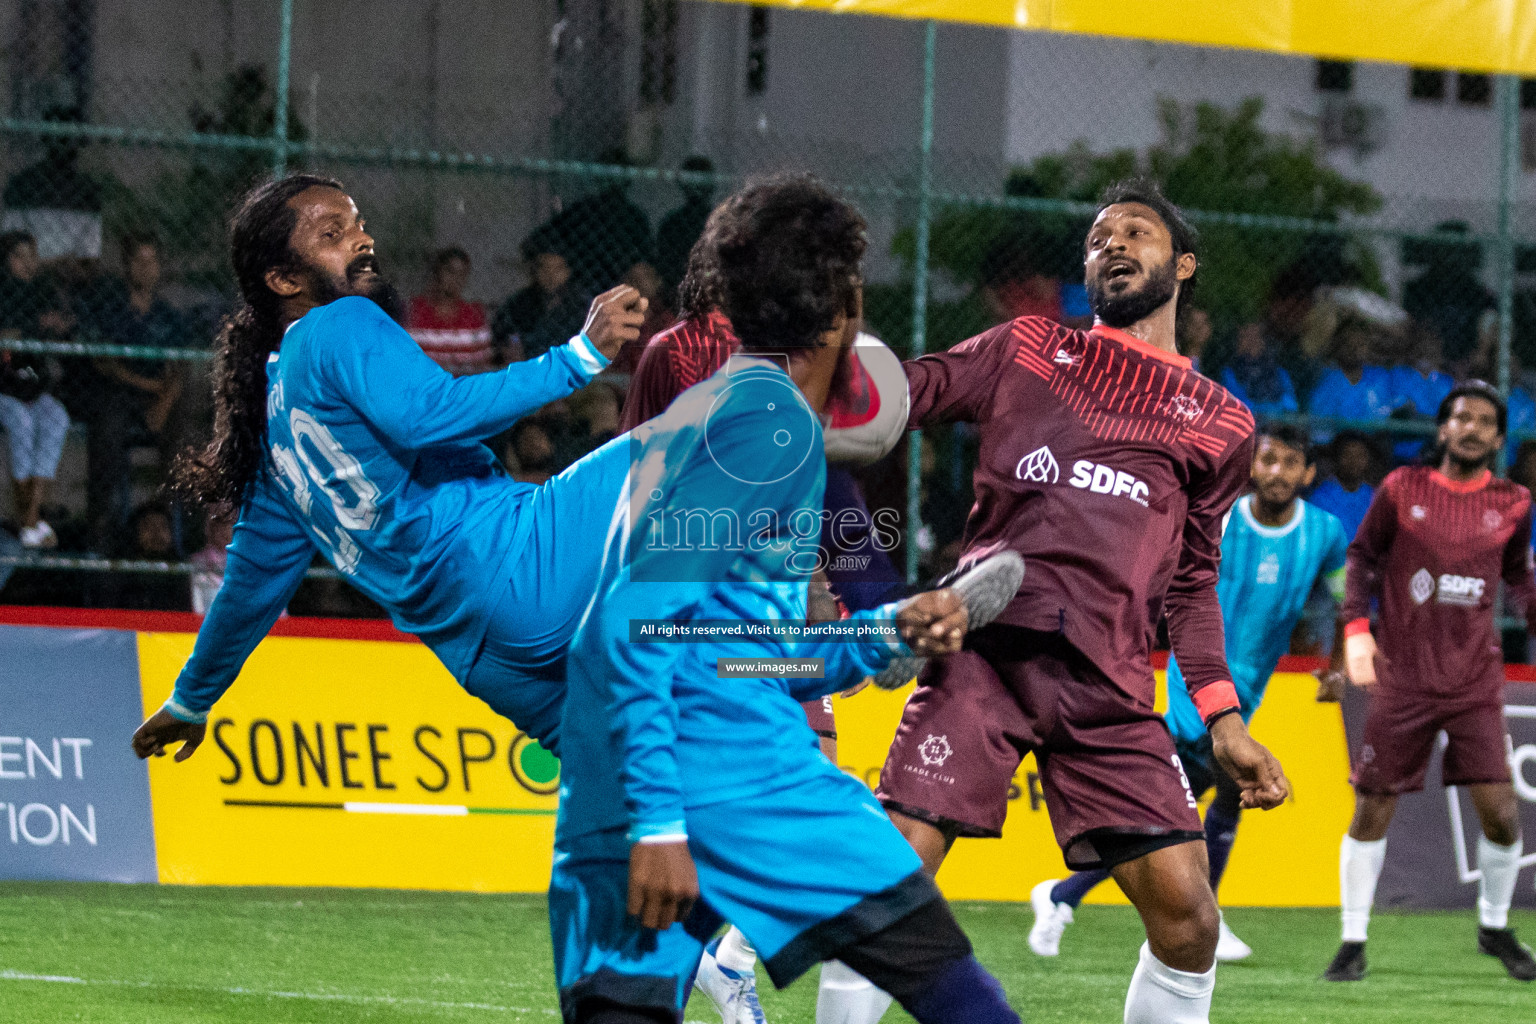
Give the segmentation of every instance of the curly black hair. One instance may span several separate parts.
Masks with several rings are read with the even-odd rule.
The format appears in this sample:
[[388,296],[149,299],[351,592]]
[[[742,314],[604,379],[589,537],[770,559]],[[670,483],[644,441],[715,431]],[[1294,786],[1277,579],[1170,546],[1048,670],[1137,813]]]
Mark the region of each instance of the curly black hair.
[[816,347],[841,315],[856,316],[862,279],[860,262],[867,246],[865,221],[857,210],[807,173],[757,179],[726,199],[712,213],[691,255],[688,276],[683,285],[681,303],[687,316],[720,309],[729,319],[744,349],[773,350]]
[[279,349],[286,325],[282,321],[279,297],[265,284],[268,270],[297,267],[299,260],[290,246],[298,214],[289,202],[311,187],[342,189],[340,181],[319,175],[298,174],[261,184],[246,194],[230,220],[230,257],[243,303],[226,319],[216,340],[213,369],[214,411],[213,437],[205,446],[186,450],[178,457],[172,471],[172,488],[179,496],[210,506],[236,507],[243,502],[263,463],[266,440],[266,365],[269,354]]

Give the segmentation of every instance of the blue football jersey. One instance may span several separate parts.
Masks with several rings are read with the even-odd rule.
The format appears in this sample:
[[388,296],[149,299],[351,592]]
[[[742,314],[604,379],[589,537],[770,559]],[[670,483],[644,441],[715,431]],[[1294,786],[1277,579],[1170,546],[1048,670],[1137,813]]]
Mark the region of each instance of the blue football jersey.
[[[611,521],[596,593],[572,639],[567,666],[568,690],[562,729],[562,771],[557,843],[622,825],[632,838],[685,833],[687,809],[783,788],[835,769],[822,757],[799,704],[850,686],[908,650],[898,639],[798,641],[768,634],[749,639],[672,643],[632,633],[639,621],[805,622],[807,581],[818,563],[825,474],[820,423],[782,368],[756,356],[738,356],[676,399],[666,412],[632,430],[630,493]],[[718,657],[824,658],[824,678],[717,678]],[[842,627],[896,618],[893,605],[855,613]]]
[[[1348,543],[1338,518],[1298,498],[1292,521],[1280,527],[1265,527],[1256,520],[1251,510],[1252,494],[1236,502],[1223,534],[1221,567],[1217,593],[1223,616],[1226,654],[1246,722],[1258,708],[1278,660],[1288,651],[1291,634],[1318,579],[1342,572]],[[1168,724],[1177,739],[1193,742],[1205,733],[1204,725],[1187,693],[1177,662],[1170,656],[1167,675],[1169,695]],[[1342,597],[1342,579],[1336,576],[1328,581],[1336,599]]]
[[183,718],[206,714],[291,598],[317,549],[361,591],[388,610],[397,628],[421,637],[461,681],[474,662],[491,613],[505,588],[503,569],[528,539],[527,498],[535,488],[507,478],[482,440],[506,429],[524,415],[584,385],[607,362],[584,337],[501,371],[455,378],[432,362],[410,336],[369,299],[351,296],[313,310],[290,326],[268,365],[268,457],[241,509],[227,561],[225,578],[168,707]]

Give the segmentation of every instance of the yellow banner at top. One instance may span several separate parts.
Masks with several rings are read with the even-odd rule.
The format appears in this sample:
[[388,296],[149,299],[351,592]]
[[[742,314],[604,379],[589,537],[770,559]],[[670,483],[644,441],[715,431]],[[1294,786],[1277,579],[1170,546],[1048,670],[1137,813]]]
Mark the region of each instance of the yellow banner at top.
[[1211,46],[1235,47],[1333,58],[1536,75],[1536,4],[1529,0],[728,0],[797,8],[959,22],[1034,30],[1092,34]]

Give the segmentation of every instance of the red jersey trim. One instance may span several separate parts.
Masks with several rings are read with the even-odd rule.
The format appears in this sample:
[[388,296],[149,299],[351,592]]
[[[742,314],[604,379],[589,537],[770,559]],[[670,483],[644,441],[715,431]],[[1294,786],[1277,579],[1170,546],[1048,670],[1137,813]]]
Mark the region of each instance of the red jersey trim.
[[1233,683],[1227,679],[1206,685],[1192,694],[1192,699],[1202,720],[1208,722],[1214,715],[1233,708],[1240,707],[1240,703]]
[[1143,354],[1175,365],[1185,369],[1191,368],[1193,362],[1188,358],[1162,349],[1148,343],[1126,332],[1097,323],[1089,333],[1105,339],[1115,341]]
[[1362,617],[1353,620],[1347,623],[1344,628],[1344,636],[1350,637],[1370,632],[1370,622],[1368,618]]
[[1491,471],[1485,468],[1481,475],[1471,480],[1459,482],[1451,480],[1437,469],[1431,470],[1429,477],[1436,483],[1454,493],[1470,493],[1478,491],[1486,487],[1493,477]]

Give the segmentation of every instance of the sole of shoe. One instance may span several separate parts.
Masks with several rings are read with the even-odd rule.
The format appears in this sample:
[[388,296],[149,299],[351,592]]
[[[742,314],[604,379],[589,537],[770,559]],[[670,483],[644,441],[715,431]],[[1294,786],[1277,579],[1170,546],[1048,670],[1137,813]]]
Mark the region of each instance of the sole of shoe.
[[[1015,551],[1007,550],[988,557],[940,582],[937,589],[954,589],[967,609],[968,632],[989,624],[1005,609],[1021,585],[1025,572],[1024,560]],[[874,684],[885,690],[899,689],[913,679],[927,662],[926,657],[904,656],[895,659],[873,678]]]

